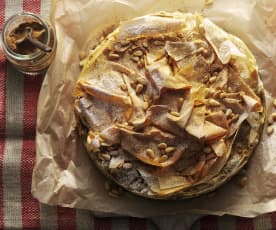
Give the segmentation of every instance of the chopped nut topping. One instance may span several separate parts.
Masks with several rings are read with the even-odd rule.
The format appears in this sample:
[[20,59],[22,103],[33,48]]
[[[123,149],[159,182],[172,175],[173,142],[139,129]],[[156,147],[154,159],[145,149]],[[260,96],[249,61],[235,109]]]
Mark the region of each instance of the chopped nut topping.
[[100,155],[103,160],[107,160],[107,161],[111,159],[110,155],[107,153],[103,153]]
[[217,77],[218,76],[212,76],[209,80],[209,81],[211,84],[215,82]]
[[203,78],[203,83],[207,83],[209,80],[209,75],[205,75]]
[[120,43],[116,43],[114,46],[114,50],[120,53],[122,53],[126,51],[129,47],[128,45],[123,45]]
[[150,100],[149,96],[145,94],[144,96],[143,94],[143,100],[148,102]]
[[269,121],[272,121],[271,124],[276,121],[276,113],[274,112],[275,113],[271,113],[269,117]]
[[273,101],[273,105],[276,110],[276,97]]
[[208,91],[206,96],[207,98],[212,97],[215,93],[216,92],[215,89],[211,88],[208,88]]
[[159,163],[165,162],[168,158],[168,156],[166,155],[162,155],[159,159]]
[[180,113],[175,111],[170,112],[171,115],[178,117],[180,117]]
[[180,110],[184,100],[184,98],[178,98],[177,101],[177,108]]
[[127,87],[126,84],[121,84],[120,87],[122,91],[127,91]]
[[273,126],[269,125],[271,126],[268,126],[266,132],[267,130],[267,135],[271,136],[270,135],[274,132],[274,130]]
[[108,59],[111,60],[118,60],[120,57],[120,55],[115,53],[112,53],[112,52],[108,54]]
[[124,169],[128,169],[132,168],[132,164],[127,162],[128,163],[124,163],[123,166]]
[[233,110],[228,108],[225,113],[225,114],[227,117],[231,116],[232,112],[232,111]]
[[276,113],[273,113],[269,116],[271,116],[273,121],[276,121]]
[[124,46],[128,46],[130,43],[130,41],[124,40],[119,42],[122,44],[120,45]]
[[220,90],[216,90],[214,94],[213,95],[214,98],[218,98],[220,94],[222,91]]
[[223,92],[220,94],[220,98],[236,98],[241,96],[241,93],[227,93]]
[[134,51],[133,55],[139,57],[143,56],[143,54],[142,50],[137,50],[135,51]]
[[220,106],[220,104],[217,100],[213,99],[209,99],[208,101],[208,105],[214,107]]
[[202,100],[195,100],[194,103],[195,108],[196,107],[200,106],[204,104],[204,101]]
[[130,58],[132,61],[137,63],[138,61],[139,63],[140,58],[136,56],[131,56]]
[[167,147],[165,150],[166,155],[167,154],[172,152],[175,151],[175,147]]
[[138,46],[134,44],[135,45],[131,45],[133,46],[127,51],[131,54],[138,48],[140,48]]
[[165,143],[160,143],[159,145],[158,143],[158,148],[161,149],[166,149],[167,148],[167,144]]
[[145,101],[143,103],[143,110],[146,110],[149,106],[149,102]]
[[141,84],[146,85],[146,79],[141,77],[139,77],[136,79],[137,81],[138,82]]
[[233,114],[232,118],[230,119],[230,123],[236,122],[239,118],[239,115],[237,114]]
[[155,154],[153,150],[151,149],[146,149],[146,153],[149,157],[153,159],[155,156]]
[[274,120],[272,116],[270,114],[267,120],[269,125],[272,125],[274,122]]
[[162,46],[166,43],[164,41],[156,40],[152,42],[154,43],[153,44],[156,46]]
[[140,94],[142,91],[144,86],[142,84],[138,83],[136,86],[135,90],[137,94]]
[[148,48],[148,44],[147,40],[145,40],[142,42],[142,46],[145,48]]
[[230,104],[238,104],[242,102],[241,100],[230,98],[224,98],[223,101]]

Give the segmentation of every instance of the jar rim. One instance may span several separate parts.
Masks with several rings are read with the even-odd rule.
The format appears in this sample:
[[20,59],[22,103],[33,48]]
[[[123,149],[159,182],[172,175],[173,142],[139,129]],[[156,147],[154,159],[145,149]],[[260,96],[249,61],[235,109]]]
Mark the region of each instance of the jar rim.
[[50,30],[46,22],[44,22],[40,16],[31,12],[23,12],[21,13],[15,14],[13,15],[4,23],[3,28],[1,33],[1,37],[2,47],[5,52],[14,59],[19,60],[30,61],[37,58],[45,55],[45,52],[41,50],[39,50],[33,53],[29,54],[20,54],[15,52],[8,47],[6,40],[6,33],[5,33],[11,22],[18,18],[26,16],[28,17],[29,16],[36,19],[42,25],[46,32],[46,45],[49,45],[50,41]]

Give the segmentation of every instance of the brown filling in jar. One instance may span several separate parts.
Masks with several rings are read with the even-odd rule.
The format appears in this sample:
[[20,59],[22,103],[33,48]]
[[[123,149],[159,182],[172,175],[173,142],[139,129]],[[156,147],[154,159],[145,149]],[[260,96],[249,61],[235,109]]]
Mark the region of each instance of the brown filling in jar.
[[8,60],[16,69],[25,74],[31,74],[33,75],[43,73],[46,71],[54,57],[56,49],[56,38],[54,28],[48,20],[43,19],[38,15],[32,13],[26,12],[25,12],[11,16],[4,24],[0,38],[2,49],[4,54]]
[[43,43],[45,42],[45,30],[41,24],[36,21],[32,20],[26,20],[26,21],[20,24],[15,28],[8,34],[6,36],[6,41],[9,48],[14,52],[20,54],[25,55],[37,52],[39,49],[32,44],[27,38],[28,32],[29,34],[29,29],[32,29],[31,36],[32,38],[37,40]]

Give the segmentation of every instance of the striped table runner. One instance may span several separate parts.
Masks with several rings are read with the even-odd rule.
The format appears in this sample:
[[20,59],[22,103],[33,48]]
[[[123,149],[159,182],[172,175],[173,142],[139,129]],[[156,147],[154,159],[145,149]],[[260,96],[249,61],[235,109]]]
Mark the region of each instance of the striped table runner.
[[[190,229],[190,224],[199,217],[195,216],[160,217],[149,219],[141,219],[129,217],[119,218],[97,218],[89,211],[49,206],[40,203],[33,198],[30,192],[31,188],[31,183],[32,171],[35,159],[35,135],[36,111],[37,101],[41,85],[43,80],[43,76],[26,76],[14,70],[10,64],[6,61],[0,49],[0,171],[1,175],[0,180],[0,229],[68,229],[123,230],[147,230],[158,229],[171,230]],[[258,229],[262,230],[267,229],[276,229],[276,213],[272,213],[253,219],[226,217],[221,217],[207,216],[199,220],[193,225],[192,229]],[[50,9],[50,0],[0,0],[0,27],[2,27],[4,20],[14,14],[23,11],[28,11],[40,14],[47,17]]]

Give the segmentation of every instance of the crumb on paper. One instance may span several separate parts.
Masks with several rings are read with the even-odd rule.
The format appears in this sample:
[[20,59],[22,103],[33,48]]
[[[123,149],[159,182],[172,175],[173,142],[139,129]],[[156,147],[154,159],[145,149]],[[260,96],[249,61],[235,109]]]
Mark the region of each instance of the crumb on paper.
[[204,4],[206,5],[204,6],[209,6],[213,4],[214,0],[205,0]]
[[[273,126],[276,120],[276,112],[272,112],[268,115],[267,119],[268,127],[267,125],[266,132],[269,137],[270,136],[274,133],[274,126]],[[274,109],[276,109],[276,98],[274,98],[272,104]]]
[[268,136],[272,135],[272,134],[274,131],[274,129],[272,125],[270,125],[268,126],[266,132],[267,130],[267,134]]
[[247,185],[248,181],[248,177],[246,176],[244,176],[240,178],[238,182],[238,185],[242,188],[243,188]]

